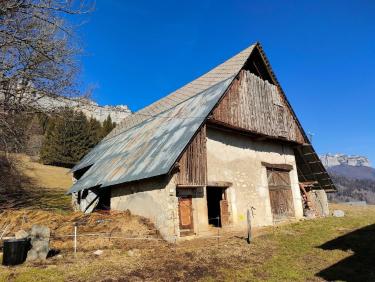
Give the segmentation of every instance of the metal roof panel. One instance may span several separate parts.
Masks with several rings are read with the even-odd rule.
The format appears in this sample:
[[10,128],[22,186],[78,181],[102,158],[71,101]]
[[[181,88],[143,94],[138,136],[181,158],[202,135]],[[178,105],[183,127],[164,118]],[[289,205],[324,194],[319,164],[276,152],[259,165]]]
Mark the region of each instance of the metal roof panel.
[[234,77],[233,76],[186,100],[172,108],[155,116],[140,124],[111,138],[104,140],[88,154],[81,166],[85,167],[94,160],[94,163],[82,177],[74,184],[69,193],[75,192],[97,186],[103,187],[152,177],[168,173],[170,169],[177,160],[181,153],[193,137],[195,133],[203,123],[208,115],[227,89]]

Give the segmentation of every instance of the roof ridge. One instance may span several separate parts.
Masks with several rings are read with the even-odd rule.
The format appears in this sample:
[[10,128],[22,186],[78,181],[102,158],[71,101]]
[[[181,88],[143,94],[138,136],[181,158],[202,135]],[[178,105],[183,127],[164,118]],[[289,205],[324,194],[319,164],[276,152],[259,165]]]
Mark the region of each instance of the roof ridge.
[[[201,91],[189,97],[186,97],[186,99],[180,101],[176,104],[157,113],[153,115],[144,114],[140,113],[138,114],[144,116],[145,118],[144,120],[130,127],[123,130],[119,131],[111,136],[107,136],[107,138],[103,139],[104,143],[110,139],[127,131],[132,128],[142,124],[153,118],[169,118],[172,116],[160,116],[163,114],[169,111],[183,103],[184,103],[193,98],[199,95],[201,95],[206,91],[210,89],[227,80],[235,77],[235,75],[231,76],[230,77],[218,82],[204,90]],[[193,116],[189,117],[173,117],[176,118],[182,119],[193,118],[203,118],[201,117],[196,117]]]
[[153,116],[172,108],[179,104],[213,86],[221,81],[225,80],[234,75],[236,75],[243,66],[253,50],[257,43],[255,43],[244,49],[235,55],[209,71],[200,76],[194,80],[184,85],[176,90],[147,106],[130,115],[122,120],[104,139],[109,139],[130,128],[147,120],[149,116]]

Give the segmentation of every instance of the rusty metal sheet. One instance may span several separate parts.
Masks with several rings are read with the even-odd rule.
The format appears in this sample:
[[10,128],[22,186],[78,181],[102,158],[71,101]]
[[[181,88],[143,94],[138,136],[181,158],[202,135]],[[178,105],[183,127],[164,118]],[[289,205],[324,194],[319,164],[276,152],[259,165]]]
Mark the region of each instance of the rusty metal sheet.
[[166,174],[171,168],[188,143],[202,124],[207,116],[222,96],[232,81],[235,76],[232,76],[167,110],[154,116],[150,116],[147,120],[121,133],[103,141],[99,144],[76,166],[75,170],[91,165],[87,172],[75,183],[68,193],[76,192],[81,190],[99,186],[104,187]]

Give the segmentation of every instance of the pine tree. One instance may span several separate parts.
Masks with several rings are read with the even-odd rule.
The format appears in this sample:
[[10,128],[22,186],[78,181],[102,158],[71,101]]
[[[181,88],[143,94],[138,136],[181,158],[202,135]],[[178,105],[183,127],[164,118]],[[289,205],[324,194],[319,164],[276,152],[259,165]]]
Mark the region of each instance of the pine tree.
[[43,140],[44,130],[38,115],[34,115],[28,125],[25,138],[26,139],[25,150],[26,153],[31,156],[39,156]]
[[55,161],[54,154],[54,146],[56,141],[55,134],[55,120],[54,118],[50,118],[47,123],[44,141],[43,142],[40,154],[40,158],[44,164],[51,164]]
[[43,135],[46,132],[50,118],[47,114],[42,113],[38,113],[37,115],[39,120],[39,123],[43,131]]
[[92,148],[99,143],[99,141],[103,138],[101,137],[102,133],[102,127],[101,123],[97,120],[95,118],[91,117],[89,121],[89,134],[90,132],[89,139],[89,147]]
[[111,116],[109,114],[108,117],[104,120],[102,128],[102,131],[101,138],[104,138],[106,136],[115,128],[116,124],[117,123],[112,122]]
[[80,160],[88,151],[93,146],[90,131],[90,126],[85,116],[82,112],[76,112],[70,109],[65,109],[60,115],[52,120],[51,121],[47,128],[45,139],[41,153],[41,160],[46,164],[52,164],[70,167]]

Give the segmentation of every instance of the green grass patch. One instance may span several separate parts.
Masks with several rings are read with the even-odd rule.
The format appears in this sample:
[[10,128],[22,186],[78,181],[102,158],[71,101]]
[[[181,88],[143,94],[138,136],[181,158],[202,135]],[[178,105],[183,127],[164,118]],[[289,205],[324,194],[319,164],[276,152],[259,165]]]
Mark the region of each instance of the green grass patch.
[[[273,228],[269,236],[256,239],[267,241],[269,245],[276,248],[262,264],[254,266],[251,264],[237,271],[229,270],[224,271],[226,280],[230,280],[235,276],[237,281],[259,280],[264,281],[306,281],[325,280],[368,281],[375,281],[373,266],[368,262],[374,260],[375,226],[375,211],[374,207],[362,208],[355,208],[347,207],[345,218],[336,218],[332,217],[300,222]],[[254,273],[262,274],[254,278]],[[364,257],[368,258],[366,263]]]

